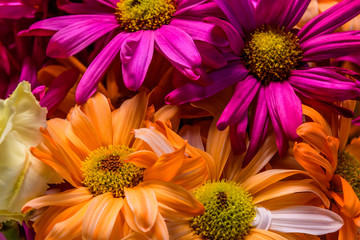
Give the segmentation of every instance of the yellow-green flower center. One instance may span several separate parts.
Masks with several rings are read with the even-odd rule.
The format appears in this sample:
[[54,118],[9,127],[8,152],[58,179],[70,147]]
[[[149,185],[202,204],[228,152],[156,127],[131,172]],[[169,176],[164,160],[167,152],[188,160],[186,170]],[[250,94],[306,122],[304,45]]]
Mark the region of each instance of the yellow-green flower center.
[[176,9],[175,5],[174,0],[121,0],[117,3],[117,7],[115,11],[115,15],[121,27],[124,31],[133,32],[141,30],[154,30],[159,28],[163,25],[169,23],[173,14],[175,13]]
[[339,175],[347,181],[352,187],[358,198],[360,199],[360,161],[352,155],[351,155],[347,152],[340,152],[338,156],[338,164],[335,173]]
[[143,175],[144,169],[138,167],[131,163],[125,163],[124,159],[131,153],[135,151],[133,149],[123,146],[114,146],[110,145],[107,147],[102,147],[91,152],[85,160],[82,165],[84,179],[83,183],[94,196],[109,192],[111,192],[114,197],[124,197],[124,187],[130,188],[134,187],[143,181]]
[[245,44],[243,51],[244,64],[257,79],[261,80],[264,85],[268,84],[272,81],[283,81],[287,79],[291,70],[293,70],[300,66],[302,58],[302,52],[298,42],[299,40],[297,36],[290,32],[284,31],[284,28],[276,28],[265,25],[251,34]]
[[192,218],[190,225],[194,230],[196,234],[207,240],[229,240],[242,239],[248,232],[256,213],[255,210],[251,195],[239,185],[237,183],[229,181],[219,181],[217,182],[208,182],[194,192],[195,197],[204,205],[206,211],[202,215]]

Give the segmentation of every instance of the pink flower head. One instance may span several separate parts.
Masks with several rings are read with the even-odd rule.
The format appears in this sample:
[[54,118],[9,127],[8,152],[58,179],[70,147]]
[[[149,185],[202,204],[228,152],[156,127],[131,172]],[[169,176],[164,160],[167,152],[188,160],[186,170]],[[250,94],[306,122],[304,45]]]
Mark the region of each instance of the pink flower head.
[[78,86],[76,94],[77,101],[81,103],[86,101],[96,90],[98,83],[108,67],[119,52],[122,65],[123,80],[127,88],[137,91],[143,82],[150,64],[155,49],[171,62],[181,73],[193,80],[198,80],[201,76],[205,76],[205,72],[201,65],[201,57],[193,40],[206,42],[218,46],[226,46],[227,42],[219,31],[213,34],[217,25],[211,23],[206,23],[201,20],[207,16],[221,16],[220,10],[215,3],[204,0],[162,0],[150,1],[126,0],[122,1],[114,0],[104,0],[84,1],[84,3],[74,3],[63,0],[65,4],[59,7],[72,15],[56,17],[37,22],[21,35],[52,36],[47,48],[47,55],[57,58],[63,58],[74,55],[102,37],[106,35],[104,47],[91,63],[81,80]]
[[358,31],[334,33],[334,30],[360,13],[360,1],[344,0],[316,17],[309,22],[299,31],[293,28],[301,18],[311,0],[260,0],[255,2],[250,0],[215,0],[229,20],[210,17],[204,20],[220,25],[228,36],[229,44],[236,56],[227,66],[210,74],[215,83],[208,86],[201,86],[190,83],[184,85],[170,93],[166,98],[167,102],[173,104],[180,104],[207,98],[231,85],[236,84],[235,92],[220,117],[217,126],[221,131],[229,125],[232,133],[232,143],[234,151],[241,152],[245,149],[244,142],[245,135],[248,124],[248,111],[251,107],[250,141],[248,159],[252,156],[265,137],[269,122],[271,122],[276,134],[276,141],[280,154],[284,154],[288,147],[288,140],[295,140],[298,136],[295,129],[302,123],[302,103],[308,103],[341,111],[333,102],[359,98],[360,94],[359,83],[344,76],[345,73],[357,76],[354,72],[345,69],[332,67],[310,67],[307,62],[315,62],[349,55],[360,52],[360,36]]

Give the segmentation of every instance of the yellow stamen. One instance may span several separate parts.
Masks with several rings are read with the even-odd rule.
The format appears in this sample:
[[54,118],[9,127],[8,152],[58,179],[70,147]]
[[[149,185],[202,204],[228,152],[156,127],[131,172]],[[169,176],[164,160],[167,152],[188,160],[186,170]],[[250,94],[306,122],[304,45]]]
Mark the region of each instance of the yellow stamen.
[[272,81],[283,81],[287,79],[291,70],[293,70],[300,66],[302,58],[302,53],[297,36],[290,32],[286,32],[283,28],[276,28],[265,25],[251,34],[243,50],[244,63],[253,75],[263,82],[264,85],[268,85]]
[[141,30],[154,30],[159,28],[163,25],[169,23],[173,14],[175,13],[176,9],[175,5],[174,0],[122,0],[117,3],[117,7],[115,13],[116,18],[124,31],[135,32]]
[[110,192],[112,193],[114,197],[124,197],[124,187],[130,188],[134,187],[143,181],[143,175],[144,169],[138,167],[131,163],[125,163],[124,160],[130,153],[134,152],[134,150],[124,146],[114,146],[110,145],[107,147],[102,147],[91,152],[83,163],[82,167],[84,178],[83,184],[88,188],[91,193],[95,196],[105,193]]

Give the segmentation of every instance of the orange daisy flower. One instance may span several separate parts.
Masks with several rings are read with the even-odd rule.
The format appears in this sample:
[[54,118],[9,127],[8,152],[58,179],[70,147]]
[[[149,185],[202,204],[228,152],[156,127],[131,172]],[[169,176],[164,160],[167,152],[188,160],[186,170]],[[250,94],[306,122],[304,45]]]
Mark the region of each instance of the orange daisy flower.
[[[207,170],[205,162],[199,157],[193,157],[185,154],[186,144],[179,146],[174,144],[160,132],[155,129],[144,128],[135,130],[135,139],[132,131],[142,126],[143,121],[147,115],[147,108],[148,96],[142,92],[131,99],[124,102],[119,109],[111,112],[111,106],[103,95],[98,93],[87,101],[83,106],[75,106],[68,115],[68,119],[52,119],[48,121],[48,128],[42,131],[44,140],[38,147],[32,149],[32,153],[39,159],[50,166],[70,184],[71,188],[65,191],[44,196],[31,200],[24,205],[22,211],[27,212],[33,209],[45,209],[43,214],[35,220],[34,227],[36,234],[36,239],[87,239],[129,239],[133,238],[168,239],[169,237],[164,218],[172,216],[183,217],[197,216],[204,211],[203,205],[193,197],[189,190],[202,184],[207,179]],[[191,179],[201,179],[194,182],[183,177]],[[161,115],[153,118],[162,119]]]
[[[328,239],[338,239],[345,240],[358,238],[358,227],[360,227],[360,186],[359,182],[360,176],[360,138],[353,139],[351,144],[347,145],[349,133],[351,125],[351,119],[347,119],[342,117],[333,116],[329,123],[325,120],[323,116],[310,107],[303,106],[303,114],[311,118],[314,122],[307,122],[302,124],[297,130],[298,135],[303,139],[303,142],[295,143],[293,151],[295,158],[302,166],[314,179],[318,181],[324,191],[337,203],[331,206],[332,210],[340,214],[344,220],[344,225],[337,234],[328,235]],[[355,106],[354,102],[349,101],[342,104],[346,107],[353,110]]]
[[[281,240],[290,239],[298,240],[303,239],[319,239],[306,234],[318,235],[338,230],[342,225],[342,219],[331,211],[311,205],[320,199],[325,206],[329,206],[329,201],[325,194],[315,185],[306,172],[297,170],[290,170],[272,169],[261,172],[277,151],[274,135],[269,136],[251,161],[245,168],[241,168],[245,153],[239,156],[233,155],[230,145],[229,129],[220,132],[216,129],[216,118],[210,128],[206,143],[206,152],[200,151],[202,144],[199,128],[193,127],[187,127],[187,131],[181,131],[191,144],[197,147],[188,147],[189,153],[193,152],[194,156],[196,151],[207,161],[210,174],[209,181],[194,191],[194,195],[205,206],[205,212],[199,216],[179,219],[168,219],[167,223],[171,239],[177,240],[206,239],[216,240],[221,239],[235,240],[240,239],[252,240],[265,239]],[[185,140],[171,132],[163,123],[162,125],[168,139],[176,139],[177,145],[181,146]],[[304,176],[299,180],[288,180],[293,175]]]

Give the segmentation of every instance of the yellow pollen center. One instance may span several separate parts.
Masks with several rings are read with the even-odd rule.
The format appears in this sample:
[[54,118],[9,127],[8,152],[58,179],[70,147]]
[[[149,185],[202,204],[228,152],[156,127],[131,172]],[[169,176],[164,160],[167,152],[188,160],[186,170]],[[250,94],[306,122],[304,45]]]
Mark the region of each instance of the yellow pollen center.
[[250,228],[256,214],[251,195],[238,184],[230,181],[219,181],[217,182],[208,182],[199,188],[194,193],[195,197],[204,205],[205,211],[202,215],[195,217],[190,220],[190,225],[196,234],[207,240],[234,240],[243,239],[247,234]]
[[159,28],[163,25],[169,23],[173,14],[175,13],[176,9],[175,5],[174,0],[121,0],[117,3],[117,7],[115,13],[116,18],[120,25],[122,30],[130,32],[135,32],[141,30],[154,30]]
[[264,85],[268,85],[272,81],[283,81],[287,79],[291,70],[294,70],[301,65],[302,53],[300,46],[298,42],[299,40],[297,36],[290,32],[286,32],[283,28],[276,28],[265,25],[252,33],[246,42],[244,47],[242,56],[244,60],[244,64],[257,79],[261,80]]
[[124,160],[130,153],[134,152],[134,150],[124,146],[114,146],[110,145],[106,147],[102,147],[91,152],[82,164],[82,167],[84,179],[83,183],[94,196],[110,192],[112,193],[114,197],[124,197],[124,187],[130,188],[134,187],[143,181],[143,175],[144,169],[138,167],[131,163],[125,163]]

